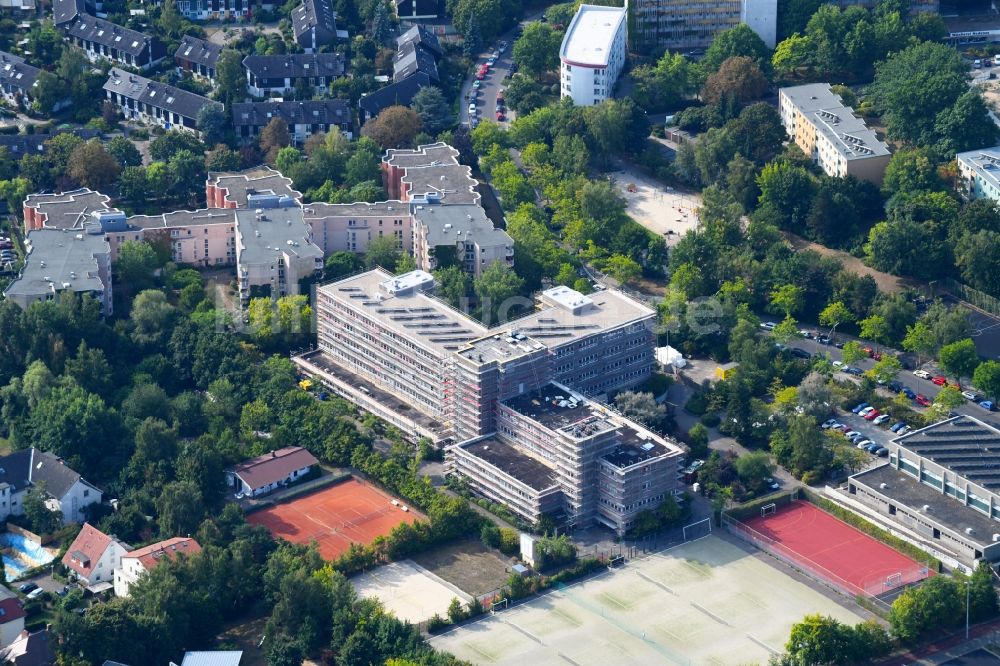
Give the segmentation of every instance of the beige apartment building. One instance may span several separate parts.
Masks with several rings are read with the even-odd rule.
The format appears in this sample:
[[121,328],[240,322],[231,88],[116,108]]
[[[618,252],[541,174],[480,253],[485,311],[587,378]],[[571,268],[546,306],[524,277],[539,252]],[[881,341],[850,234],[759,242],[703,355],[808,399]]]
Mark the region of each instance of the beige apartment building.
[[790,138],[829,176],[840,177],[852,176],[880,185],[891,155],[888,146],[858,117],[825,82],[779,89],[779,111],[782,122]]

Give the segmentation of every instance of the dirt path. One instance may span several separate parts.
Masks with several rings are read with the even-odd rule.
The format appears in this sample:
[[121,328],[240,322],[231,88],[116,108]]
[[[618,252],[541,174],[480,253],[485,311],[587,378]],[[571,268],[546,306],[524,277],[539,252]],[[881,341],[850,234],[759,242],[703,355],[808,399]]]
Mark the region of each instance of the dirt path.
[[859,275],[869,275],[874,279],[879,289],[887,293],[898,293],[907,288],[914,288],[918,286],[917,282],[911,279],[896,276],[873,269],[864,264],[861,260],[846,252],[829,248],[806,240],[788,232],[784,232],[785,237],[795,251],[812,250],[824,256],[833,257],[841,261],[845,269]]

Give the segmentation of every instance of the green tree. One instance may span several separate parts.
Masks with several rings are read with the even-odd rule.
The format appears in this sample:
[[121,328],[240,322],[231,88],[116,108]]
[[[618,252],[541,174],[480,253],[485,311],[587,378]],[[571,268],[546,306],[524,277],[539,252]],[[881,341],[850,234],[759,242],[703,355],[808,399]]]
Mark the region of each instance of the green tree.
[[969,612],[971,621],[981,621],[995,617],[1000,611],[998,604],[997,591],[993,584],[993,574],[987,562],[981,560],[967,581],[969,601]]
[[94,139],[77,147],[70,155],[67,166],[67,174],[82,185],[94,189],[100,189],[113,183],[117,178],[122,168],[116,159],[106,151],[100,140]]
[[31,486],[25,496],[23,504],[23,511],[31,530],[39,535],[51,534],[63,525],[63,516],[61,512],[49,509],[45,502],[50,498],[44,481]]
[[106,149],[109,154],[114,157],[122,168],[131,167],[138,167],[142,166],[142,157],[138,149],[133,142],[123,136],[115,136],[106,144]]
[[717,71],[708,77],[701,91],[702,98],[709,104],[731,104],[737,109],[753,100],[758,99],[766,93],[768,86],[767,80],[756,62],[749,57],[737,56],[724,60]]
[[177,536],[187,536],[194,533],[205,514],[205,509],[200,489],[193,483],[189,481],[175,481],[165,485],[162,492],[155,502],[161,538],[171,538]]
[[782,321],[778,323],[772,331],[772,337],[777,343],[786,344],[791,340],[799,337],[798,324],[796,320],[791,315],[787,315]]
[[693,92],[693,75],[690,62],[680,53],[667,51],[654,65],[642,65],[633,69],[632,75],[635,82],[635,99],[646,110],[674,110],[689,95]]
[[469,15],[464,34],[463,45],[463,55],[467,58],[472,59],[476,58],[483,48],[483,39],[475,13]]
[[785,647],[794,664],[822,666],[843,663],[845,655],[849,652],[851,640],[849,627],[830,617],[816,614],[808,615],[801,621],[793,625]]
[[493,262],[474,281],[473,289],[480,302],[483,321],[489,325],[507,321],[522,311],[527,305],[527,299],[520,297],[523,287],[523,280],[502,262]]
[[787,78],[794,78],[800,73],[806,73],[813,54],[813,45],[811,39],[796,32],[778,43],[771,59],[772,67],[777,75]]
[[804,289],[799,286],[791,284],[786,284],[777,287],[770,293],[770,306],[775,310],[784,314],[788,317],[799,312],[804,304]]
[[221,105],[207,104],[198,111],[196,122],[196,127],[202,134],[203,141],[209,145],[214,145],[224,141],[227,133],[230,129],[230,119]]
[[696,423],[688,432],[688,436],[687,440],[690,448],[690,454],[692,458],[703,458],[708,455],[709,449],[709,433],[707,427],[700,423]]
[[920,148],[899,150],[891,157],[883,178],[882,189],[887,196],[898,195],[910,195],[918,192],[929,191],[935,191],[943,189],[944,185],[937,173],[933,159],[927,150]]
[[243,55],[238,51],[228,48],[221,51],[216,67],[216,98],[230,108],[234,102],[243,102],[246,97],[246,74],[242,64]]
[[181,17],[177,10],[176,0],[164,0],[160,10],[159,26],[166,35],[173,37],[179,34],[182,23]]
[[391,271],[398,263],[401,252],[399,248],[399,244],[395,237],[391,236],[380,236],[370,241],[364,257],[365,265],[370,268],[380,266]]
[[392,26],[388,8],[383,0],[379,0],[375,6],[372,20],[371,35],[377,44],[384,44],[390,37],[392,30]]
[[842,351],[842,359],[845,364],[852,365],[863,359],[868,357],[867,353],[864,350],[862,344],[856,341],[850,341],[844,344]]
[[970,89],[960,95],[951,106],[941,111],[934,120],[934,131],[940,138],[937,143],[937,148],[941,155],[951,156],[958,152],[972,150],[978,147],[992,145],[1000,138],[1000,130],[989,115],[989,108],[981,93],[976,89]]
[[969,338],[942,346],[939,351],[938,358],[942,369],[960,381],[964,378],[972,377],[980,361],[974,342]]
[[154,280],[154,272],[160,265],[155,251],[149,243],[144,241],[125,241],[119,248],[118,258],[113,269],[115,277],[123,284],[128,285],[130,289],[137,292],[153,284]]
[[290,146],[291,142],[291,136],[288,129],[287,123],[282,119],[276,116],[270,120],[268,124],[261,130],[258,141],[261,150],[266,155],[269,162],[273,163],[281,149]]
[[762,492],[768,489],[766,481],[774,473],[774,466],[768,454],[762,451],[756,451],[743,454],[735,459],[734,466],[737,474],[744,487],[754,492]]
[[513,58],[519,69],[529,76],[538,77],[544,73],[557,69],[559,65],[559,50],[562,40],[562,35],[554,30],[549,24],[535,21],[527,24],[521,37],[515,41],[513,49]]
[[917,587],[908,588],[893,602],[888,618],[893,635],[903,642],[908,643],[924,640],[934,633],[956,626],[964,617],[964,604],[959,586],[954,579],[944,576],[934,576]]
[[366,122],[362,130],[363,136],[371,138],[377,144],[385,149],[410,147],[413,143],[413,139],[423,129],[421,118],[414,110],[407,107],[398,105],[388,107],[382,110],[377,117]]
[[881,384],[887,384],[895,379],[898,374],[902,369],[902,365],[898,358],[894,355],[886,353],[882,357],[866,374],[874,379]]
[[336,279],[342,277],[355,273],[364,267],[364,262],[355,254],[351,252],[342,251],[331,254],[325,261],[325,269],[324,278],[328,280]]
[[434,86],[425,86],[418,91],[412,102],[412,107],[419,117],[424,130],[433,135],[437,135],[454,124],[454,117],[451,107],[439,89]]
[[640,278],[642,270],[639,264],[629,257],[618,254],[614,254],[603,262],[603,270],[611,277],[622,284],[629,285],[634,283]]
[[975,370],[973,376],[973,382],[974,386],[991,398],[996,399],[1000,394],[1000,362],[989,360],[980,364]]
[[704,57],[699,64],[706,73],[717,71],[725,60],[734,57],[744,56],[752,59],[762,71],[769,71],[771,56],[770,50],[754,30],[745,24],[741,23],[735,27],[716,34]]
[[828,304],[819,314],[819,322],[822,326],[830,328],[830,336],[832,336],[839,325],[853,321],[854,317],[850,310],[840,301],[835,301]]

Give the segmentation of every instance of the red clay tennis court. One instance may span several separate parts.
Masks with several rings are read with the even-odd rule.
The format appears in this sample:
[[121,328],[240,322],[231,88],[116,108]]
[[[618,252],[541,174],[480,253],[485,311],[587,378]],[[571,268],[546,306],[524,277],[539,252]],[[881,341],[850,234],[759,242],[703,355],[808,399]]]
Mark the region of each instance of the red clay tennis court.
[[[351,543],[369,544],[378,536],[388,535],[395,526],[404,523],[412,523],[423,517],[403,502],[355,478],[351,478],[335,485],[247,515],[247,522],[266,527],[273,535],[298,544],[307,544],[315,540],[324,559],[332,560],[348,550]],[[407,506],[408,511],[403,511],[402,506]]]
[[796,500],[769,515],[754,517],[743,524],[756,534],[750,534],[736,526],[743,536],[755,541],[766,550],[771,550],[851,594],[864,594],[868,596],[879,596],[923,579],[930,575],[926,567],[807,502]]

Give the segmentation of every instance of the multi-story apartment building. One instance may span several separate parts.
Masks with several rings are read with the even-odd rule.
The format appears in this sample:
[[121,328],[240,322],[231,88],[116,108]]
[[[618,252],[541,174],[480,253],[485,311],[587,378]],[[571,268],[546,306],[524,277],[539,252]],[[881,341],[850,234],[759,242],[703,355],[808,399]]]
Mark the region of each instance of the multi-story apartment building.
[[846,496],[853,509],[889,527],[942,559],[970,570],[981,560],[1000,561],[1000,430],[973,417],[960,415],[896,438],[888,444],[888,464],[850,476]]
[[477,277],[495,262],[499,261],[513,268],[514,256],[513,241],[506,231],[494,228],[481,206],[474,204],[437,205],[430,204],[411,204],[413,238],[412,251],[417,266],[428,272],[447,265],[458,265],[466,272]]
[[165,45],[154,37],[92,16],[82,14],[64,26],[68,40],[72,44],[82,49],[92,62],[107,60],[141,70],[146,70],[160,62],[166,55]]
[[828,176],[845,177],[849,175],[880,185],[891,154],[887,146],[842,100],[825,82],[779,89],[779,110],[783,125],[791,138]]
[[1000,147],[991,147],[957,154],[956,158],[961,178],[958,189],[969,199],[987,198],[1000,202]]
[[302,4],[295,8],[292,12],[292,25],[295,41],[303,48],[306,53],[313,53],[322,47],[331,43],[338,35],[336,24],[336,13],[333,8],[333,0],[303,0]]
[[677,480],[684,449],[560,384],[554,382],[496,403],[496,432],[446,448],[447,472],[461,477],[478,493],[504,504],[529,521],[536,522],[543,513],[564,521],[568,526],[587,527],[599,522],[622,535],[632,527],[635,518],[641,511],[655,509],[663,500],[680,492]]
[[240,20],[250,18],[256,5],[269,4],[273,6],[271,2],[259,3],[249,0],[178,0],[177,5],[178,12],[187,18],[194,20]]
[[180,129],[197,132],[197,117],[202,108],[212,106],[222,109],[222,104],[188,91],[147,79],[141,76],[112,68],[103,87],[109,100],[117,106],[127,119],[151,123],[167,129]]
[[777,0],[724,0],[720,2],[711,0],[627,0],[629,45],[633,50],[641,53],[654,54],[668,49],[677,50],[708,47],[717,33],[744,23],[754,30],[769,47],[775,47],[777,32]]
[[312,134],[325,133],[336,130],[345,135],[348,139],[352,138],[351,108],[347,100],[329,100],[283,101],[269,101],[253,103],[236,103],[232,105],[233,123],[237,134],[243,142],[257,143],[260,132],[275,118],[279,118],[286,123],[293,143],[301,146]]
[[113,314],[111,260],[110,249],[99,224],[87,223],[80,230],[60,229],[38,229],[28,232],[25,240],[26,252],[24,265],[18,277],[12,281],[4,291],[5,297],[23,308],[27,308],[32,303],[55,299],[59,293],[66,291],[90,295],[100,302],[104,315]]
[[237,209],[235,215],[237,278],[241,304],[246,305],[251,298],[262,297],[276,298],[301,294],[300,281],[318,276],[323,268],[323,253],[311,240],[311,229],[303,220],[301,207],[292,207]]
[[[493,403],[557,380],[588,394],[599,395],[633,386],[647,379],[653,367],[655,311],[614,290],[603,290],[590,297],[561,286],[541,293],[536,312],[491,329],[433,297],[434,280],[422,270],[395,277],[380,268],[320,287],[317,291],[318,348],[323,362],[301,361],[304,369],[336,384],[335,390],[359,401],[370,402],[373,390],[391,393],[407,404],[394,418],[409,433],[426,434],[408,415],[416,411],[438,423],[436,440],[452,434],[462,439],[491,433]],[[497,349],[492,340],[506,341]]]
[[110,198],[102,193],[84,188],[62,193],[30,194],[23,203],[22,211],[26,233],[33,230],[45,228],[60,229],[82,229],[84,223],[91,220],[93,213],[107,211],[110,205]]
[[216,44],[188,35],[184,35],[174,55],[176,65],[180,72],[189,72],[193,77],[205,79],[214,84],[216,75],[216,69],[219,58],[223,49],[222,45]]
[[320,94],[327,92],[334,81],[345,75],[345,62],[343,54],[333,53],[269,55],[249,55],[242,61],[247,74],[249,94],[255,97],[285,96],[303,87]]
[[408,202],[455,204],[478,204],[481,197],[476,189],[478,183],[471,175],[471,168],[458,162],[458,149],[441,142],[419,146],[415,149],[389,149],[383,157],[381,165],[383,176],[383,184],[390,198]]
[[371,240],[385,236],[396,237],[399,249],[413,254],[413,218],[409,205],[400,201],[385,201],[372,203],[362,202],[346,204],[309,203],[304,206],[304,217],[312,228],[314,241],[328,254],[341,251],[365,253]]
[[560,84],[561,98],[570,97],[576,105],[584,106],[595,105],[611,97],[619,75],[625,63],[627,52],[627,32],[626,9],[585,4],[580,6],[567,29],[560,48]]
[[236,172],[209,172],[206,181],[206,206],[210,208],[242,208],[246,207],[257,208],[262,200],[268,205],[276,197],[278,205],[284,206],[301,201],[301,193],[294,189],[292,181],[274,169],[263,165]]
[[203,268],[236,265],[236,216],[234,210],[210,208],[192,211],[178,211],[148,216],[138,215],[127,218],[127,228],[120,232],[108,233],[113,257],[117,257],[121,244],[129,240],[152,240],[161,238],[170,245],[173,262]]

